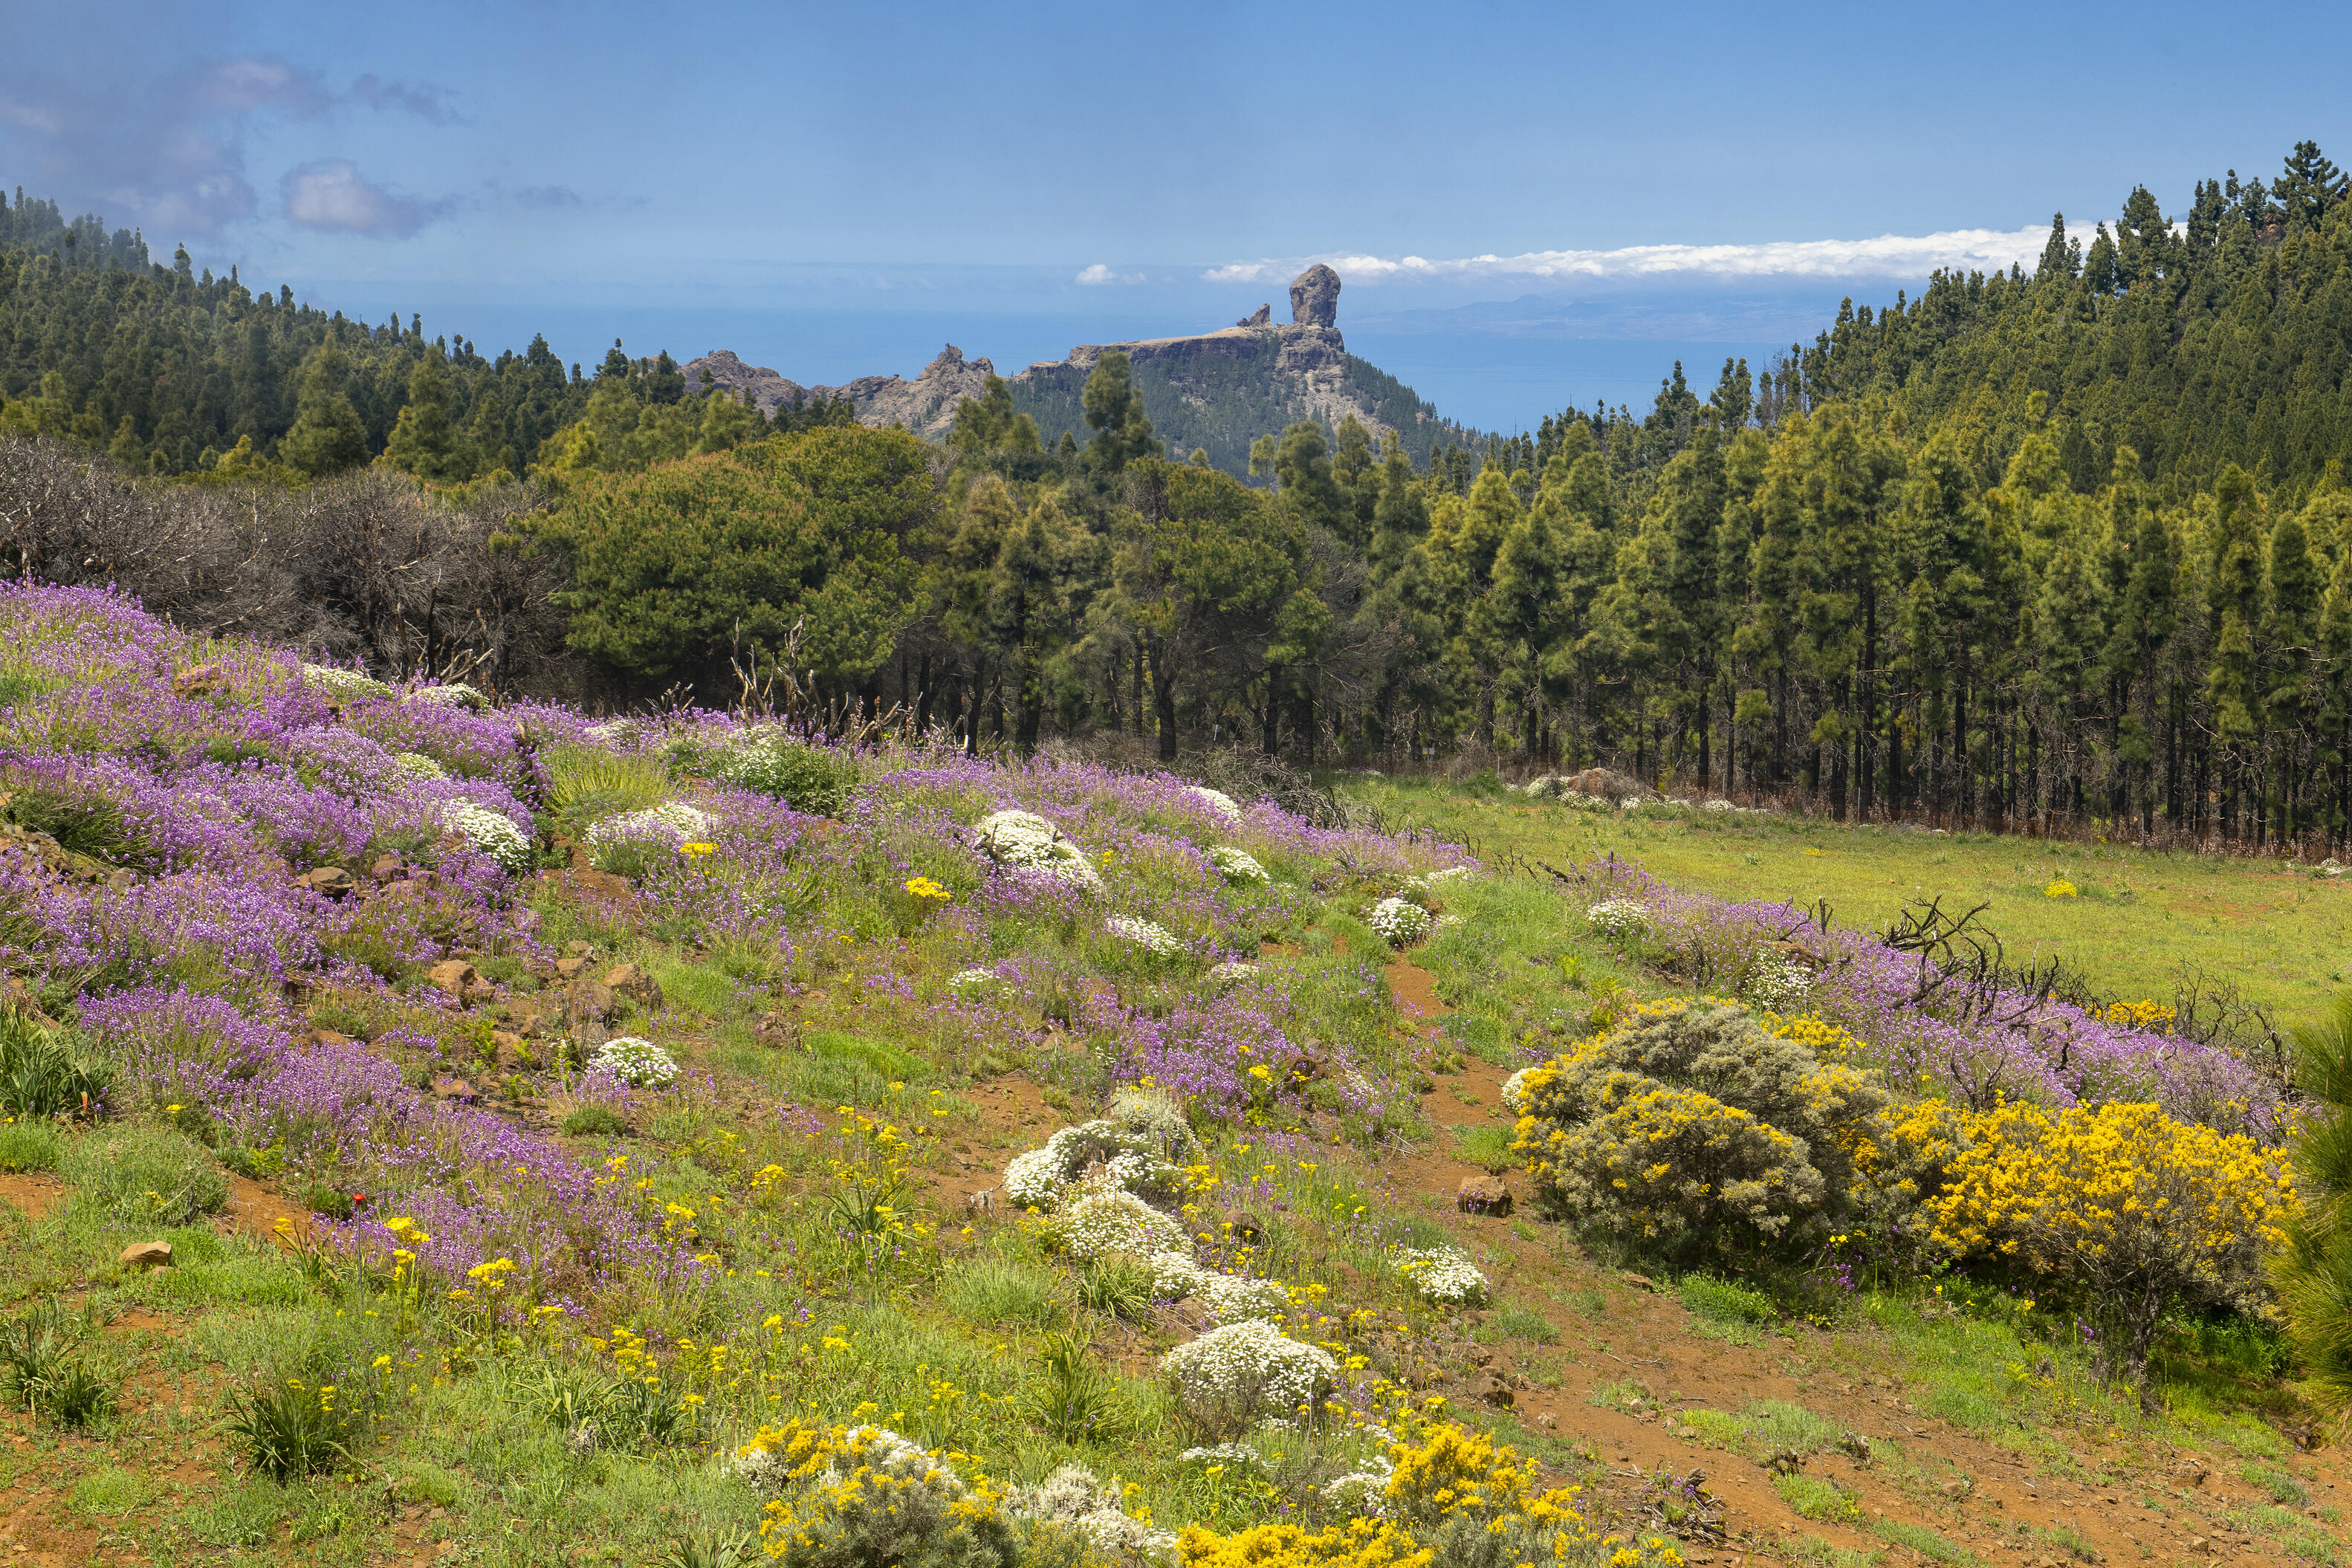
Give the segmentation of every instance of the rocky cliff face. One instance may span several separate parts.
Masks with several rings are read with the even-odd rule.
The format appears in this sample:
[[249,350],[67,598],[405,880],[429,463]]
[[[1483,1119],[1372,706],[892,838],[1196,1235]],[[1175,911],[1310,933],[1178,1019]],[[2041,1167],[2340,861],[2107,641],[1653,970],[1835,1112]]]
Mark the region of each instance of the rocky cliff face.
[[897,424],[927,439],[940,439],[952,425],[955,407],[964,397],[981,395],[994,369],[988,358],[967,360],[959,347],[950,343],[912,381],[894,374],[857,378],[840,386],[802,385],[769,368],[746,365],[732,351],[718,350],[681,366],[689,388],[701,387],[707,371],[711,387],[751,398],[765,416],[772,417],[775,408],[801,397],[811,401],[846,397],[856,405],[860,422],[878,428]]
[[[1129,355],[1156,425],[1180,454],[1195,443],[1190,426],[1230,425],[1238,405],[1264,435],[1297,420],[1313,419],[1333,427],[1352,417],[1383,441],[1394,433],[1367,395],[1335,321],[1341,280],[1331,268],[1319,265],[1307,268],[1290,287],[1293,321],[1276,325],[1265,305],[1234,326],[1198,335],[1076,346],[1064,361],[1038,363],[1007,379],[1017,406],[1034,413],[1049,443],[1065,426],[1076,427],[1075,391],[1103,353],[1116,347]],[[898,424],[927,440],[940,440],[952,426],[956,407],[965,397],[982,395],[995,367],[985,358],[968,360],[950,343],[912,381],[897,375],[862,377],[838,387],[800,385],[768,368],[748,366],[730,351],[716,351],[682,367],[689,387],[698,386],[707,370],[712,385],[751,397],[766,414],[794,397],[849,397],[862,423],[877,427]]]

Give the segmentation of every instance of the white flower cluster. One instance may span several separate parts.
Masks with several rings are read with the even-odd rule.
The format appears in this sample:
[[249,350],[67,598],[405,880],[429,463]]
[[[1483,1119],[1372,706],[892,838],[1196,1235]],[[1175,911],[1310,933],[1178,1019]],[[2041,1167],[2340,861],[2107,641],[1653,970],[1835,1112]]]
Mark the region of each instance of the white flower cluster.
[[1151,1270],[1153,1295],[1161,1300],[1179,1300],[1189,1296],[1201,1300],[1222,1322],[1277,1318],[1288,1306],[1288,1292],[1278,1283],[1205,1268],[1186,1252],[1162,1252],[1147,1258]]
[[417,752],[400,752],[392,758],[392,766],[395,774],[404,780],[427,781],[446,779],[448,775],[446,769],[434,758]]
[[1013,1520],[1061,1525],[1086,1533],[1097,1547],[1118,1562],[1167,1560],[1174,1554],[1175,1534],[1157,1528],[1123,1511],[1121,1489],[1116,1485],[1103,1483],[1087,1468],[1074,1464],[1063,1466],[1036,1486],[1014,1486],[1007,1490],[1002,1510]]
[[1759,1008],[1776,1012],[1787,1012],[1791,1006],[1802,1001],[1811,989],[1813,976],[1802,964],[1782,955],[1769,952],[1759,955],[1750,969],[1742,988],[1748,1002]]
[[394,695],[394,689],[356,670],[330,666],[306,663],[301,667],[301,679],[306,685],[321,691],[331,699],[345,700],[362,696],[389,698]]
[[1256,858],[1244,850],[1235,847],[1221,846],[1211,849],[1207,858],[1228,881],[1243,883],[1265,884],[1271,881],[1270,875]]
[[1426,1249],[1401,1249],[1392,1256],[1391,1266],[1411,1289],[1427,1300],[1438,1305],[1474,1306],[1487,1300],[1490,1291],[1489,1280],[1473,1262],[1454,1247],[1443,1246]]
[[972,826],[975,847],[1001,866],[1045,874],[1088,889],[1100,887],[1100,875],[1080,848],[1050,820],[1033,813],[1010,809],[983,817]]
[[1180,1224],[1132,1194],[1106,1182],[1087,1185],[1066,1202],[1055,1218],[1055,1226],[1072,1256],[1084,1262],[1119,1253],[1143,1258],[1184,1248],[1190,1244]]
[[1106,920],[1105,928],[1109,933],[1132,945],[1142,948],[1156,956],[1171,957],[1182,952],[1182,944],[1176,935],[1156,922],[1135,917],[1113,915]]
[[681,801],[666,801],[656,806],[602,818],[589,826],[584,838],[593,848],[621,843],[665,840],[673,845],[704,838],[710,832],[713,821],[708,814]]
[[1425,935],[1430,927],[1431,918],[1427,910],[1401,898],[1391,897],[1381,900],[1368,914],[1367,921],[1376,932],[1393,946],[1402,946]]
[[[919,1445],[887,1428],[870,1425],[851,1429],[846,1435],[846,1452],[831,1458],[822,1477],[826,1482],[838,1483],[857,1468],[868,1468],[898,1479],[914,1482],[948,1502],[962,1499],[967,1489],[949,1464],[926,1453]],[[737,1449],[727,1468],[763,1498],[780,1497],[789,1489],[793,1463],[786,1452],[755,1441]]]
[[1410,888],[1425,893],[1440,889],[1447,884],[1469,879],[1474,873],[1468,867],[1452,867],[1428,872],[1413,878],[1409,884]]
[[674,1081],[678,1068],[667,1052],[648,1040],[635,1037],[621,1037],[608,1040],[594,1052],[587,1065],[591,1070],[603,1070],[627,1086],[641,1088],[663,1088]]
[[1525,1115],[1528,1110],[1525,1094],[1525,1080],[1533,1068],[1524,1068],[1514,1072],[1505,1082],[1500,1090],[1500,1098],[1505,1107],[1516,1115]]
[[1291,1417],[1301,1406],[1312,1405],[1337,1376],[1338,1365],[1330,1354],[1318,1347],[1292,1340],[1268,1322],[1253,1320],[1223,1325],[1169,1352],[1160,1364],[1175,1384],[1178,1398],[1188,1411],[1212,1417]]
[[403,702],[421,703],[440,707],[460,707],[475,710],[486,710],[489,705],[488,698],[475,688],[459,682],[424,686],[407,692],[402,699]]
[[472,847],[514,873],[528,870],[533,862],[532,842],[506,816],[466,801],[449,801],[443,809],[442,825],[446,830],[462,837]]
[[1172,1201],[1181,1189],[1181,1177],[1164,1154],[1165,1143],[1162,1134],[1122,1120],[1098,1120],[1057,1131],[1042,1147],[1015,1157],[1007,1167],[1003,1194],[1014,1208],[1049,1210],[1082,1179],[1090,1167],[1100,1166],[1098,1178],[1147,1200]]
[[1229,795],[1205,786],[1187,786],[1186,792],[1209,807],[1212,811],[1230,822],[1238,822],[1242,816],[1242,808]]
[[1260,972],[1260,965],[1254,962],[1240,960],[1226,960],[1212,967],[1206,977],[1213,986],[1228,986],[1256,976]]
[[982,968],[972,967],[961,970],[948,979],[947,985],[951,992],[968,994],[987,989],[994,984],[999,978],[993,971]]
[[1386,1490],[1393,1474],[1393,1465],[1384,1458],[1375,1456],[1363,1460],[1356,1469],[1326,1484],[1321,1489],[1322,1497],[1345,1508],[1351,1517],[1379,1517]]
[[1637,900],[1624,897],[1601,900],[1588,908],[1586,919],[1591,927],[1611,940],[1617,941],[1646,931],[1651,924],[1650,910]]

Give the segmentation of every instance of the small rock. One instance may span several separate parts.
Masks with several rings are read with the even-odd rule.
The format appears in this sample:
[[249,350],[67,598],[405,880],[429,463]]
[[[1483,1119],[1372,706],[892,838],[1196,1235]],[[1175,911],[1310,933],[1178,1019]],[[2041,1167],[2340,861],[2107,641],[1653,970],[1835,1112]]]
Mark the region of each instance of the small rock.
[[1657,1288],[1651,1279],[1643,1275],[1629,1271],[1623,1274],[1622,1279],[1626,1284],[1639,1289],[1654,1292]]
[[568,956],[555,961],[555,972],[560,978],[568,982],[578,975],[589,966],[590,959],[579,956]]
[[994,1209],[996,1187],[967,1192],[964,1195],[964,1205],[967,1211],[976,1213],[987,1212]]
[[118,1258],[122,1267],[141,1269],[173,1266],[173,1247],[168,1242],[150,1241],[132,1244],[123,1249]]
[[356,885],[355,879],[348,870],[339,866],[320,866],[304,874],[301,880],[315,891],[331,898],[340,898],[352,892]]
[[197,665],[177,672],[172,679],[172,688],[174,695],[184,698],[200,697],[226,688],[229,683],[228,675],[222,666],[215,662]]
[[617,1008],[617,998],[610,986],[583,977],[573,982],[566,995],[567,1012],[575,1023],[610,1023]]
[[461,960],[450,959],[432,965],[425,973],[429,984],[461,1003],[469,999],[469,995],[482,985],[478,973],[471,963]]
[[404,862],[397,856],[385,855],[378,858],[371,864],[369,870],[370,879],[380,886],[405,878],[407,868]]
[[1548,1430],[1557,1430],[1559,1424],[1558,1415],[1552,1412],[1547,1411],[1538,1416],[1538,1424]]
[[629,1001],[648,1011],[658,1009],[663,1004],[663,994],[656,981],[635,963],[624,963],[612,966],[604,975],[602,984],[614,994]]
[[593,955],[593,944],[582,940],[571,940],[564,944],[566,953],[571,956],[583,958]]
[[1232,1216],[1233,1234],[1238,1240],[1255,1247],[1265,1239],[1265,1227],[1257,1216],[1243,1211]]
[[455,1078],[438,1078],[434,1081],[432,1092],[436,1099],[459,1103],[471,1104],[478,1098],[475,1088],[467,1079]]
[[520,1036],[509,1030],[493,1029],[490,1035],[498,1066],[502,1068],[530,1068],[536,1065],[535,1059],[530,1057]]
[[1507,1382],[1495,1372],[1489,1371],[1481,1374],[1475,1384],[1475,1391],[1480,1398],[1499,1408],[1509,1409],[1515,1403],[1515,1393]]
[[1486,1175],[1466,1178],[1461,1183],[1456,1194],[1456,1209],[1465,1214],[1507,1216],[1513,1210],[1513,1196],[1507,1184],[1498,1177]]
[[1964,1478],[1958,1478],[1941,1484],[1939,1490],[1947,1497],[1956,1499],[1963,1498],[1969,1495],[1972,1489],[1971,1481]]

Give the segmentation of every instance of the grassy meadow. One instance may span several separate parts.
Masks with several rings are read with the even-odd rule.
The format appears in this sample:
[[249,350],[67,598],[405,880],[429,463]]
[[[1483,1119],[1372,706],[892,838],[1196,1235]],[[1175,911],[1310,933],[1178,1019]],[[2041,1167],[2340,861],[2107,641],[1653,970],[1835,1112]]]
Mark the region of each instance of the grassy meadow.
[[[1417,823],[1486,854],[1510,853],[1558,866],[1613,853],[1675,886],[1739,899],[1790,900],[1806,908],[1826,899],[1837,921],[1884,930],[1906,906],[1939,897],[1950,914],[1985,904],[1982,919],[2015,959],[2062,957],[2102,988],[2124,998],[2168,1000],[2186,968],[2201,967],[2232,980],[2289,1026],[2311,1020],[2352,978],[2352,875],[2334,879],[2280,861],[1968,832],[1944,834],[1778,815],[1666,811],[1595,812],[1427,780],[1340,778],[1339,786],[1377,805],[1397,823]],[[2047,896],[2056,881],[2072,884],[2074,897]]]

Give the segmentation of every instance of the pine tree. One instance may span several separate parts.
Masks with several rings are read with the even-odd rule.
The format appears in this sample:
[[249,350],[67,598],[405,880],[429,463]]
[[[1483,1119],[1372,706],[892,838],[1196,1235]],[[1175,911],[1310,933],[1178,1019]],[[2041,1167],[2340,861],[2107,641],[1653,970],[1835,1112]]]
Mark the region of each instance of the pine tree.
[[339,347],[330,342],[314,352],[304,366],[296,422],[279,446],[280,460],[315,478],[363,465],[369,457],[365,427],[344,388],[350,363]]
[[473,477],[475,458],[465,437],[453,422],[451,388],[441,354],[430,351],[420,358],[408,384],[408,399],[387,443],[382,461],[426,481],[440,484],[457,483]]

